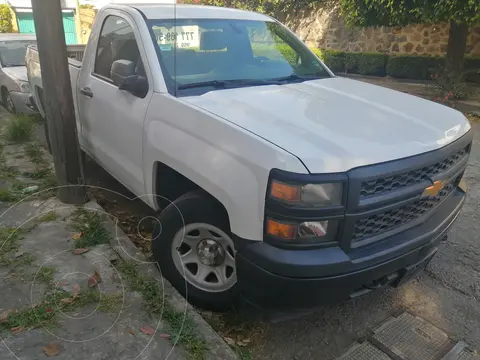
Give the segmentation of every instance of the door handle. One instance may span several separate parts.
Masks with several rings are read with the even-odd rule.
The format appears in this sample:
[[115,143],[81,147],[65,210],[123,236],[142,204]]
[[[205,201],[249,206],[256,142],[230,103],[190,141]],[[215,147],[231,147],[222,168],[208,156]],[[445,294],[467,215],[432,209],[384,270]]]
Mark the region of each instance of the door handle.
[[93,93],[91,89],[89,87],[85,87],[80,89],[80,92],[84,95],[91,98],[93,97]]

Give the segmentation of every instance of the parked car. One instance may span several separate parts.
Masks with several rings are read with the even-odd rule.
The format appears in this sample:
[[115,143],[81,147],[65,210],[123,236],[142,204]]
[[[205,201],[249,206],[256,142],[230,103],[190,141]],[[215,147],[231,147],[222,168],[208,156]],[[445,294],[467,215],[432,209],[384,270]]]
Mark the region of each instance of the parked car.
[[35,35],[17,34],[0,34],[0,91],[2,103],[7,110],[12,113],[17,113],[34,114],[38,112],[32,98],[27,76],[27,72],[25,64],[25,57],[27,46],[37,43]]
[[[437,251],[465,201],[465,188],[462,179],[472,144],[472,131],[464,115],[450,108],[400,92],[336,76],[292,32],[271,17],[251,12],[207,6],[169,5],[108,5],[98,12],[82,61],[70,59],[71,80],[81,148],[152,208],[160,212],[152,237],[153,253],[165,277],[193,303],[203,307],[226,308],[240,297],[262,307],[300,308],[357,297],[386,285],[398,286],[423,269]],[[31,45],[26,57],[31,76],[40,77],[38,51]],[[30,78],[31,83],[41,87],[41,79]]]

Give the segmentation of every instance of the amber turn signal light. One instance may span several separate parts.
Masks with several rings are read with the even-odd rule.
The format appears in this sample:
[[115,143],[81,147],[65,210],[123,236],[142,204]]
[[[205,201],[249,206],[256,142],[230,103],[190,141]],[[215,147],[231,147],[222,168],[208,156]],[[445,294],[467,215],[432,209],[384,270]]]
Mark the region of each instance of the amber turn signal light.
[[267,219],[266,229],[268,234],[275,237],[286,239],[292,239],[296,238],[297,226],[293,224],[287,224],[278,222],[271,219]]
[[279,182],[274,180],[271,184],[270,193],[271,197],[281,200],[286,201],[300,201],[301,195],[301,191],[300,187]]

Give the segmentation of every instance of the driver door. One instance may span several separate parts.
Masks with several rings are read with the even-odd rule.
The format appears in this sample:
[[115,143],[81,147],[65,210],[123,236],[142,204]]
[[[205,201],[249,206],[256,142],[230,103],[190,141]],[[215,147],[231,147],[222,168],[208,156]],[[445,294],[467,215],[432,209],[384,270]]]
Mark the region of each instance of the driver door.
[[90,54],[96,58],[85,66],[92,67],[81,72],[77,91],[78,109],[82,123],[82,137],[85,149],[91,156],[111,174],[137,195],[143,195],[144,189],[142,149],[143,145],[143,123],[152,92],[151,85],[146,96],[142,98],[115,86],[110,76],[110,72],[113,62],[117,60],[126,60],[133,61],[136,65],[136,74],[144,76],[151,81],[143,66],[144,50],[139,48],[138,35],[134,32],[135,27],[130,20],[121,13],[117,13],[106,16],[103,22],[95,54]]

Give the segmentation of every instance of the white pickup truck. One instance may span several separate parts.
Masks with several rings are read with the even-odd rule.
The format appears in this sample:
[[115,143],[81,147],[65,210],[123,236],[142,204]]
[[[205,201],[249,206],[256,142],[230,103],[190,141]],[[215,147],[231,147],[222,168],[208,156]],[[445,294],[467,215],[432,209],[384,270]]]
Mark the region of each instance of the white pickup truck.
[[[420,98],[336,76],[294,34],[276,20],[261,14],[217,7],[177,5],[109,5],[99,11],[82,62],[72,59],[70,68],[80,144],[83,150],[153,209],[160,211],[152,242],[153,253],[165,277],[193,303],[203,307],[226,308],[240,297],[262,307],[304,308],[355,297],[385,285],[398,286],[423,269],[436,252],[463,205],[465,193],[462,177],[468,161],[472,139],[469,122],[460,112]],[[39,93],[42,86],[36,47],[30,47],[26,58],[32,90],[43,114]]]

